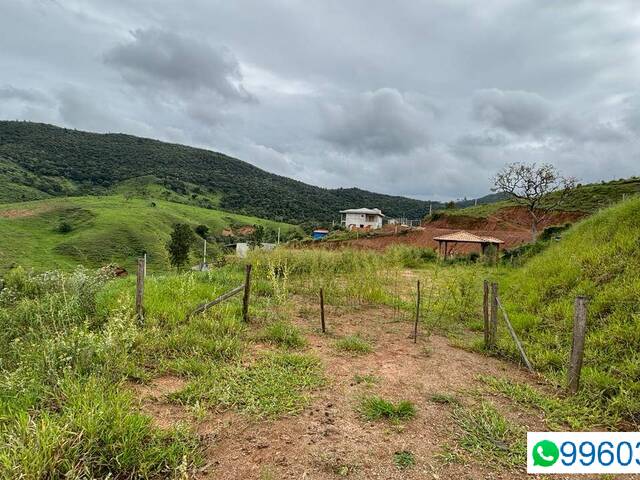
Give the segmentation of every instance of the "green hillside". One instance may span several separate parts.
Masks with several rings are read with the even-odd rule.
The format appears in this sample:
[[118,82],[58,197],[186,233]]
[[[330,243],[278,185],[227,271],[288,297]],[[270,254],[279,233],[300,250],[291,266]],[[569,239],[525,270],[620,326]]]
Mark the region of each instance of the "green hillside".
[[[202,224],[208,226],[212,235],[219,235],[223,228],[259,224],[274,231],[280,226],[283,237],[299,231],[298,227],[256,218],[158,200],[131,198],[119,195],[105,196],[55,198],[0,206],[0,272],[14,265],[39,269],[68,268],[80,264],[90,267],[97,267],[114,262],[131,269],[136,259],[144,250],[148,252],[149,267],[156,270],[165,270],[169,267],[167,255],[164,247],[173,224],[180,222],[195,226]],[[71,226],[71,232],[61,233],[58,228],[63,221]]]
[[[608,207],[615,203],[632,196],[640,194],[640,177],[634,177],[627,179],[621,179],[608,182],[580,185],[568,193],[560,209],[566,211],[593,213],[602,208]],[[474,218],[485,218],[495,213],[502,208],[518,205],[515,201],[501,199],[500,195],[496,197],[484,197],[486,202],[478,202],[477,206],[468,206],[464,208],[441,210],[437,213],[442,215],[459,216],[468,216]],[[554,193],[549,196],[550,200],[559,195]]]
[[391,217],[421,218],[428,212],[429,202],[401,197],[378,194],[354,188],[344,189],[325,189],[266,172],[243,161],[216,152],[121,134],[95,134],[29,122],[0,121],[0,202],[14,202],[61,196],[108,194],[124,182],[129,182],[140,177],[153,178],[158,188],[186,198],[192,204],[293,223],[314,222],[328,222],[339,218],[338,210],[357,207],[377,207]]
[[[605,411],[614,421],[621,419],[640,425],[640,197],[635,197],[604,210],[578,223],[564,235],[561,241],[554,244],[508,276],[508,287],[503,296],[507,309],[536,369],[546,373],[563,385],[566,378],[566,367],[570,349],[574,297],[585,294],[590,298],[587,336],[581,395],[586,403]],[[504,331],[501,346],[504,352],[516,358],[518,354]]]

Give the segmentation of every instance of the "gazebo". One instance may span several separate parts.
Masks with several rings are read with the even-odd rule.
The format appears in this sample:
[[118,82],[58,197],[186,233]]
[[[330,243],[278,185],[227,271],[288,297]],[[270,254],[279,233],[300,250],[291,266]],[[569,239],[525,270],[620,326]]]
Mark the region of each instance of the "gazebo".
[[485,254],[486,249],[491,245],[496,245],[496,260],[499,252],[500,245],[504,243],[503,241],[494,237],[480,236],[464,231],[461,231],[432,238],[438,242],[438,252],[446,259],[451,252],[449,250],[449,244],[465,243],[480,244],[482,254]]

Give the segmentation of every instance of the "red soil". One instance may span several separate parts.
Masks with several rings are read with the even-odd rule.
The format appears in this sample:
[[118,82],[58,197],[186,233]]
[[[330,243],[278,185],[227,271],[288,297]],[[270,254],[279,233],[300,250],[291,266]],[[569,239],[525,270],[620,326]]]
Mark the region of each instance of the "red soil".
[[[399,244],[433,248],[437,249],[439,243],[432,238],[464,230],[480,236],[491,236],[506,242],[500,247],[509,249],[531,241],[530,218],[525,208],[521,207],[510,207],[502,209],[486,218],[477,218],[459,215],[455,216],[449,216],[424,224],[422,229],[402,232],[397,235],[384,235],[340,242],[329,242],[322,244],[328,248],[352,247],[366,249],[385,250],[389,245]],[[539,231],[548,226],[572,223],[587,214],[580,212],[554,212],[539,224]],[[466,253],[480,250],[480,246],[472,244],[458,244],[453,247],[452,253]],[[395,227],[385,228],[392,231]]]

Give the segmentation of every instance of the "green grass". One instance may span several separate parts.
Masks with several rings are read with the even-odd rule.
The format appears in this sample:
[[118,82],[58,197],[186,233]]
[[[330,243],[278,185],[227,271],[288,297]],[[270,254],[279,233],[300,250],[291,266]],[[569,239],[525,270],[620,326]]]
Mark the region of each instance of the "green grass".
[[[580,222],[564,234],[562,240],[553,244],[543,252],[530,260],[522,267],[511,272],[504,281],[502,299],[514,326],[534,367],[557,385],[563,387],[566,382],[566,369],[571,346],[574,298],[578,295],[589,296],[587,333],[579,399],[586,408],[600,410],[601,426],[613,427],[625,421],[640,426],[640,356],[640,293],[640,197],[616,205]],[[500,354],[516,359],[518,354],[505,329],[501,329],[498,347]]]
[[[165,271],[169,269],[168,256],[164,247],[174,223],[187,223],[193,226],[203,224],[208,226],[212,234],[218,234],[231,224],[246,225],[260,224],[273,229],[281,228],[282,237],[298,229],[288,224],[273,222],[261,219],[150,198],[146,199],[136,198],[127,199],[120,195],[94,197],[52,198],[46,200],[0,205],[0,230],[2,234],[2,244],[0,248],[0,272],[13,265],[18,265],[39,270],[58,268],[68,269],[80,264],[90,267],[97,267],[111,263],[119,264],[132,271],[137,257],[146,251],[148,255],[148,268],[150,272]],[[57,227],[63,220],[72,226],[72,231],[64,234],[58,232]],[[192,262],[197,263],[200,257],[194,252]]]
[[413,453],[404,449],[403,451],[399,451],[394,453],[394,463],[399,469],[404,470],[414,466],[416,462],[415,461],[415,457]]
[[405,400],[400,401],[395,404],[378,396],[367,396],[362,399],[359,404],[357,409],[364,419],[371,421],[384,419],[396,422],[408,420],[412,418],[416,415],[416,408],[412,402]]
[[478,406],[472,407],[457,407],[453,412],[453,417],[460,430],[458,437],[459,446],[467,453],[468,458],[477,461],[494,466],[502,466],[512,468],[523,468],[526,463],[526,433],[522,428],[511,423],[490,403],[484,402]]
[[438,393],[434,393],[429,398],[432,402],[440,404],[456,405],[460,404],[459,400],[454,396],[450,394]]
[[344,337],[340,339],[335,342],[335,348],[340,351],[355,355],[360,355],[372,352],[373,348],[367,340],[358,335],[350,335]]
[[376,384],[380,382],[380,378],[372,374],[357,374],[355,375],[354,375],[353,379],[356,384],[363,384],[367,386],[371,386]]
[[277,321],[265,327],[258,334],[256,337],[257,340],[287,348],[299,348],[305,346],[306,341],[300,332],[296,327],[285,321]]
[[[578,186],[567,195],[560,209],[564,211],[575,211],[589,213],[594,213],[601,209],[606,208],[626,198],[640,194],[640,178],[634,177],[628,179],[624,179]],[[449,217],[455,221],[455,217],[463,216],[481,219],[486,218],[493,214],[497,213],[500,209],[517,205],[514,201],[507,200],[493,203],[467,207],[462,209],[440,210],[435,213]],[[548,201],[554,201],[558,194],[551,194]]]
[[259,417],[275,417],[299,412],[309,403],[309,393],[323,384],[323,378],[320,363],[316,358],[307,355],[290,353],[265,353],[250,365],[237,364],[217,366],[188,384],[184,390],[173,395],[175,400],[189,404],[204,402],[216,407],[225,409],[232,408]]

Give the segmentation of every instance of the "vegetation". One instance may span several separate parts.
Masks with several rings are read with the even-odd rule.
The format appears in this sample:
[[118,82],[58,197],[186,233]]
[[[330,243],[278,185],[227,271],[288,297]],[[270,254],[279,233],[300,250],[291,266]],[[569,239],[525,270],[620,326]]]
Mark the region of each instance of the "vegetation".
[[[336,219],[340,210],[357,206],[375,206],[391,217],[407,216],[420,219],[429,210],[429,202],[402,197],[378,194],[354,188],[346,189],[325,189],[269,173],[240,160],[215,152],[122,134],[96,134],[61,128],[50,125],[25,122],[0,121],[0,130],[0,177],[0,201],[13,202],[71,195],[104,195],[127,185],[128,195],[159,198],[166,200],[176,199],[206,208],[219,208],[243,214],[298,224],[305,222],[330,222]],[[140,178],[152,180],[140,183]]]
[[[167,271],[170,267],[166,246],[172,227],[177,223],[185,223],[194,227],[201,224],[208,226],[215,240],[225,241],[221,234],[224,229],[238,230],[243,227],[261,224],[271,232],[280,228],[283,240],[300,234],[300,229],[291,225],[278,223],[160,200],[155,201],[154,207],[149,200],[135,198],[127,201],[120,195],[113,196],[62,198],[16,204],[0,205],[0,228],[2,239],[0,243],[0,273],[15,265],[20,265],[42,271],[54,268],[72,269],[80,263],[88,267],[100,267],[111,263],[120,265],[132,271],[135,267],[136,258],[146,251],[148,255],[148,268],[150,272]],[[62,221],[71,224],[72,231],[60,235],[58,228]],[[212,255],[219,254],[214,244],[210,244],[207,251]],[[200,258],[201,243],[196,258]]]
[[179,269],[185,265],[189,259],[189,253],[195,241],[195,234],[188,224],[179,223],[174,225],[167,248],[171,265]]
[[[586,219],[564,233],[561,241],[553,243],[539,255],[533,257],[521,268],[513,271],[507,276],[503,302],[535,368],[546,373],[557,385],[564,385],[566,378],[566,368],[571,342],[573,303],[576,295],[587,295],[589,299],[589,316],[580,396],[584,404],[598,409],[604,413],[600,420],[604,424],[615,424],[624,419],[636,425],[640,416],[640,388],[637,381],[639,364],[636,352],[640,350],[640,301],[640,245],[637,240],[640,236],[640,198],[635,197]],[[499,344],[500,352],[517,359],[517,352],[504,332]]]
[[382,419],[390,420],[396,422],[407,420],[412,418],[416,415],[416,410],[413,403],[406,400],[400,401],[396,404],[377,396],[369,396],[362,399],[358,407],[358,412],[367,420],[372,421]]
[[483,402],[479,406],[471,407],[460,406],[454,409],[453,416],[460,430],[458,441],[460,446],[471,457],[507,467],[521,467],[526,464],[526,438],[524,430],[508,421],[494,406],[487,402]]
[[545,164],[538,166],[536,164],[512,163],[505,166],[494,178],[494,190],[504,194],[516,203],[525,206],[531,220],[532,242],[537,240],[538,225],[551,211],[560,210],[567,195],[575,186],[575,179],[562,176],[552,164]]
[[371,345],[365,339],[358,335],[351,335],[342,338],[336,341],[335,345],[338,350],[352,354],[357,355],[369,353],[373,350]]
[[257,340],[270,343],[288,348],[298,348],[303,347],[306,343],[305,339],[297,329],[287,321],[279,320],[268,325],[257,335]]
[[414,454],[410,451],[406,450],[402,450],[394,453],[394,462],[399,469],[403,470],[411,467],[415,465],[415,458]]

